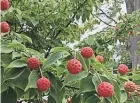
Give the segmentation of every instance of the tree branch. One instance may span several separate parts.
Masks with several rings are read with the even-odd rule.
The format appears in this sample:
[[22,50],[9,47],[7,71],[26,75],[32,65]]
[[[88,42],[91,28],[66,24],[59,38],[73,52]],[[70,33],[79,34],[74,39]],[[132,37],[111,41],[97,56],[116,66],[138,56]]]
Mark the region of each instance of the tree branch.
[[71,89],[79,90],[79,88],[74,87],[66,85],[65,87]]
[[[65,28],[66,28],[73,22],[76,15],[80,9],[82,7],[83,7],[88,0],[85,0],[77,9],[77,11],[75,11],[73,17],[72,15],[72,19],[71,17],[69,21],[66,25]],[[58,36],[62,31],[63,30],[58,30],[57,34],[55,35],[53,39],[56,39]],[[47,58],[52,47],[50,46],[49,45],[48,51],[45,56]],[[54,32],[55,34],[55,31]]]
[[109,16],[101,9],[97,6],[97,10],[98,8],[105,16],[113,21],[117,24],[117,23],[114,19]]
[[113,27],[113,26],[104,21],[98,17],[97,17],[100,21],[109,26]]
[[[83,5],[84,7],[84,4],[89,0],[86,0],[78,7],[76,12],[74,12],[74,14],[67,24],[66,24],[65,28],[66,28],[71,24],[75,17],[78,12]],[[55,36],[54,38],[56,38],[62,31],[60,29]]]
[[95,17],[99,19],[100,21],[109,26],[113,27],[113,26],[104,21],[100,18],[92,13],[91,13],[93,17]]

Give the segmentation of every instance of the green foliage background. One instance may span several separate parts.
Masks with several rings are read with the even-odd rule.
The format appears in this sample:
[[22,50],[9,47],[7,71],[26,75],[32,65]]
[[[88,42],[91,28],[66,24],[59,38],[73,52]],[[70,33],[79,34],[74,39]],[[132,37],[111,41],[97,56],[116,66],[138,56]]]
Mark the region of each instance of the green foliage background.
[[[111,27],[105,28],[105,30],[89,37],[83,41],[79,42],[79,44],[74,48],[80,48],[84,46],[89,46],[93,48],[95,52],[95,56],[99,54],[104,56],[105,60],[104,64],[97,62],[94,58],[86,59],[80,55],[79,51],[75,51],[63,44],[62,41],[70,42],[79,41],[81,34],[85,33],[85,31],[92,29],[93,26],[100,23],[100,19],[98,17],[100,13],[99,7],[106,3],[110,3],[114,4],[110,8],[111,11],[109,13],[111,18],[115,16],[116,12],[120,12],[120,5],[121,1],[112,1],[92,0],[19,0],[10,0],[11,6],[7,11],[1,11],[1,21],[7,21],[11,28],[11,32],[1,38],[1,85],[2,83],[1,93],[2,103],[16,103],[18,99],[23,99],[24,101],[36,103],[42,103],[42,96],[48,96],[48,103],[66,103],[66,98],[72,97],[71,103],[94,103],[92,102],[101,103],[124,103],[127,99],[127,95],[122,85],[125,81],[132,80],[139,84],[140,77],[139,76],[139,70],[131,72],[124,76],[118,74],[114,74],[112,69],[117,69],[118,63],[125,63],[129,65],[129,60],[128,55],[125,48],[127,48],[126,41],[121,41],[130,36],[128,33],[130,29],[135,28],[134,31],[138,32],[140,28],[136,28],[134,24],[140,23],[139,16],[139,11],[131,15],[127,15],[125,23],[121,22],[122,17],[117,25],[121,29],[117,32]],[[27,58],[33,56],[38,57],[41,62],[41,69],[44,76],[48,78],[51,82],[51,89],[47,92],[42,92],[38,91],[36,86],[36,82],[40,77],[40,70],[28,70],[26,62]],[[103,99],[98,97],[97,92],[97,86],[100,82],[100,80],[110,82],[114,85],[115,93],[112,97]],[[84,70],[80,73],[76,75],[69,74],[66,68],[66,64],[69,59],[73,58],[74,55],[82,63]],[[121,45],[120,54],[124,57],[119,62],[115,62],[115,61],[111,59],[116,49],[115,44],[118,39],[126,45]],[[131,97],[131,102],[138,103],[139,98]],[[109,44],[114,47],[110,52],[108,49]],[[82,19],[82,26],[76,23]]]

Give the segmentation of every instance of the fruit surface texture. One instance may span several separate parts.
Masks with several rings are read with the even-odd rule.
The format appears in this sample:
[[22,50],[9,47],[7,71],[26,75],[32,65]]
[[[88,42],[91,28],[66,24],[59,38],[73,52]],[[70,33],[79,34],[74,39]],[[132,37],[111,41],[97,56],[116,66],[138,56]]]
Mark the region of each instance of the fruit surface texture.
[[127,73],[129,71],[128,67],[124,64],[120,64],[118,68],[118,72],[123,75]]
[[29,69],[33,69],[34,70],[39,68],[40,66],[40,62],[38,58],[34,57],[30,57],[29,59],[28,57],[27,64],[27,65]]
[[67,67],[68,71],[72,74],[79,74],[77,73],[81,72],[82,68],[82,64],[80,63],[81,62],[76,59],[72,59],[67,62]]
[[37,80],[37,86],[38,90],[43,91],[47,91],[50,87],[50,82],[47,78],[43,77]]
[[81,49],[81,54],[84,58],[88,58],[92,57],[92,56],[94,52],[92,49],[93,48],[88,47],[84,47],[82,48]]
[[2,0],[0,1],[1,3],[1,10],[5,10],[9,9],[10,5],[10,4],[8,0]]
[[126,82],[125,81],[124,87],[127,92],[134,92],[134,91],[136,88],[136,84],[134,82],[130,81]]
[[2,33],[6,33],[10,31],[10,27],[8,23],[6,22],[1,22],[0,25],[1,31]]
[[108,82],[102,82],[98,85],[97,92],[98,90],[98,95],[101,97],[109,97],[113,95],[114,93],[114,88],[112,84]]
[[97,55],[96,58],[96,60],[100,62],[101,64],[104,60],[103,56]]

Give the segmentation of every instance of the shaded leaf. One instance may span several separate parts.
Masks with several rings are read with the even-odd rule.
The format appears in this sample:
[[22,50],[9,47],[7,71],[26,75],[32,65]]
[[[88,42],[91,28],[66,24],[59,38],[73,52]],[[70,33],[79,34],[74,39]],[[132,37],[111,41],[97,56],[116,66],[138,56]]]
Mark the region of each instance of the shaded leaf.
[[9,64],[7,68],[19,68],[27,66],[27,64],[25,60],[24,60],[19,59],[15,60]]
[[81,95],[74,94],[71,100],[71,103],[80,103],[81,101]]
[[84,71],[81,72],[75,75],[73,75],[69,73],[67,75],[64,79],[63,87],[62,88],[67,84],[73,82],[73,81],[77,81],[82,79],[86,77],[88,74],[88,72]]
[[8,89],[1,94],[1,103],[16,103],[17,101],[17,95],[15,91],[10,87]]
[[43,68],[45,68],[50,65],[53,64],[62,57],[63,53],[54,53],[50,55],[47,59],[43,65]]
[[83,78],[80,82],[80,93],[89,92],[95,90],[95,89],[94,85],[92,81],[92,77],[91,76],[87,76],[89,77]]
[[65,93],[65,89],[63,89],[65,88],[61,89],[62,85],[61,81],[53,75],[54,74],[49,73],[49,78],[51,82],[50,94],[54,99],[56,102],[57,103],[61,103],[64,97]]
[[30,88],[38,88],[36,86],[36,82],[39,78],[39,74],[40,74],[37,70],[33,70],[30,74],[28,78],[28,85],[26,86],[25,91],[26,91]]

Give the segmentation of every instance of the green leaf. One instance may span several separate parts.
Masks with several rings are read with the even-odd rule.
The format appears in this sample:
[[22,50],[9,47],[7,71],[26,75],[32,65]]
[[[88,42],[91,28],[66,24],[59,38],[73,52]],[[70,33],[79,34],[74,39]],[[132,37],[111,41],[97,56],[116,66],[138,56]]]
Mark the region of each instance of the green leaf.
[[94,92],[87,92],[83,94],[82,103],[85,103],[88,98],[93,95]]
[[100,103],[101,100],[97,97],[97,96],[93,95],[89,97],[88,98],[85,103]]
[[51,82],[50,95],[55,99],[56,103],[61,103],[64,97],[65,93],[65,89],[63,89],[65,88],[61,89],[62,85],[61,81],[52,74],[50,73],[48,73],[49,77],[49,79]]
[[[25,69],[23,73],[18,77],[16,79],[12,79],[9,81],[11,85],[12,85],[21,89],[25,90],[26,87],[28,83],[28,79],[30,72],[28,69]],[[24,81],[24,82],[23,83],[23,81]]]
[[96,90],[95,89],[94,84],[92,82],[92,78],[93,77],[89,76],[85,78],[83,78],[80,82],[80,93],[88,92]]
[[5,69],[12,61],[12,55],[10,54],[1,54],[1,63],[2,61],[1,67],[2,65]]
[[20,53],[16,52],[12,52],[12,59],[14,59],[21,56]]
[[67,47],[56,47],[52,48],[50,52],[52,53],[63,52],[68,52],[70,49]]
[[122,90],[121,92],[120,99],[121,102],[119,103],[123,103],[126,102],[127,98],[127,93],[126,92]]
[[10,87],[8,89],[1,94],[1,103],[16,103],[17,101],[17,95],[15,91]]
[[15,79],[19,77],[25,70],[25,68],[13,68],[9,70],[6,72],[6,79]]
[[92,77],[92,81],[95,87],[95,88],[97,92],[97,88],[100,82],[101,82],[98,76],[99,75],[95,75]]
[[15,87],[16,95],[17,93],[17,98],[20,99],[24,94],[24,90],[19,88]]
[[37,93],[36,89],[30,88],[32,89],[29,89],[25,92],[24,90],[25,95],[24,93],[24,99],[28,100],[31,99],[36,99],[34,98]]
[[7,68],[19,68],[27,66],[27,64],[25,60],[18,59],[14,61],[9,64]]
[[74,94],[72,98],[70,103],[80,103],[81,99],[81,95]]
[[87,77],[88,73],[89,72],[83,71],[75,75],[73,75],[69,73],[67,75],[64,79],[63,87],[62,88],[69,83],[71,83],[71,82],[80,80],[86,77]]
[[131,76],[129,77],[132,78],[134,80],[140,80],[140,73],[136,74],[134,74]]
[[26,52],[31,55],[28,56],[32,55],[33,57],[33,55],[41,59],[41,61],[43,57],[44,59],[44,54],[42,54],[39,52],[35,50],[30,48],[26,48]]
[[39,22],[38,20],[34,20],[36,19],[32,17],[29,17],[30,20],[35,27]]
[[38,88],[36,86],[36,82],[39,78],[40,73],[36,70],[33,70],[30,74],[28,78],[28,84],[25,89],[26,92],[29,88]]
[[57,103],[54,98],[50,95],[48,97],[48,103]]
[[78,54],[77,52],[77,56],[76,54],[78,61],[79,59],[81,63],[84,69],[84,70],[88,71],[88,68],[84,59],[79,52]]
[[92,61],[93,63],[94,70],[98,71],[102,71],[103,72],[107,75],[111,75],[110,74],[107,70],[105,66],[96,60],[95,59],[91,59],[91,63]]
[[1,94],[4,90],[5,92],[9,86],[9,85],[8,81],[5,81],[5,82],[1,84]]
[[32,45],[32,39],[24,34],[19,34],[25,43],[28,42],[26,43],[31,43]]
[[1,53],[10,53],[14,51],[14,49],[12,48],[7,47],[9,46],[3,45],[1,47]]
[[25,48],[25,45],[24,45],[19,42],[15,40],[13,40],[12,43],[9,43],[8,47],[13,48],[17,50],[25,50],[26,46]]
[[122,102],[121,101],[121,90],[120,86],[117,82],[116,80],[111,80],[111,82],[114,86],[114,96],[117,102],[115,103],[124,103]]
[[51,65],[55,63],[55,62],[61,58],[62,58],[63,53],[54,53],[50,55],[47,59],[43,65],[43,68],[47,68],[46,67]]

